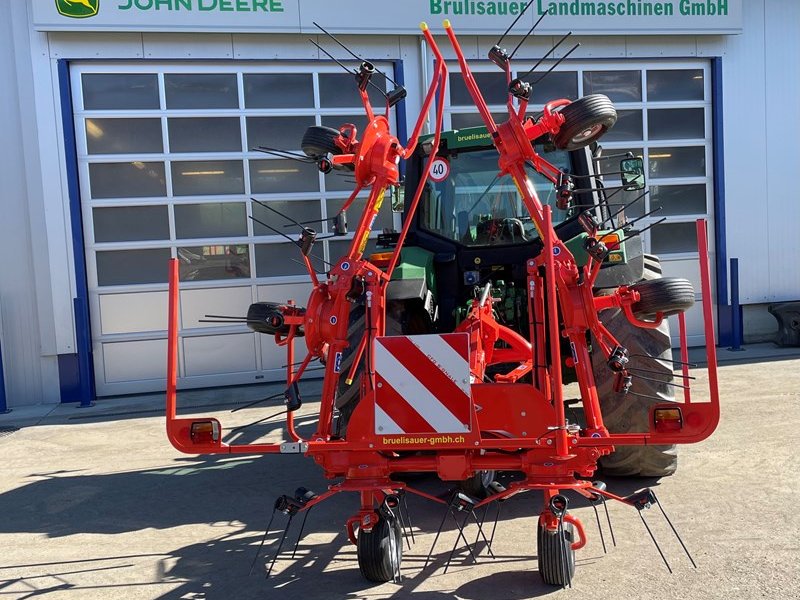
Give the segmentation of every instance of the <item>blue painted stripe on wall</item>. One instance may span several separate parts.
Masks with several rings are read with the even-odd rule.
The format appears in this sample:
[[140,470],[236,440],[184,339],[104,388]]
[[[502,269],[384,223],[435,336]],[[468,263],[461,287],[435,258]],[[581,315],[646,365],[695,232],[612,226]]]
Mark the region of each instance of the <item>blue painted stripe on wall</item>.
[[711,62],[711,70],[713,165],[714,191],[715,253],[717,307],[718,345],[728,345],[732,343],[732,327],[728,297],[728,280],[726,234],[725,189],[723,109],[722,57],[714,57]]
[[3,367],[2,347],[0,344],[0,413],[6,412],[8,410],[7,405],[7,400],[5,388],[5,383]]
[[[74,133],[72,100],[70,86],[69,62],[63,59],[58,61],[59,90],[65,148],[65,155],[73,251],[73,259],[76,281],[76,297],[73,302],[76,330],[76,345],[80,379],[79,390],[79,399],[82,405],[89,405],[96,397],[90,331],[88,297],[88,286],[85,263],[85,254],[80,202],[76,140]],[[75,401],[73,386],[65,381],[61,389],[62,402]]]

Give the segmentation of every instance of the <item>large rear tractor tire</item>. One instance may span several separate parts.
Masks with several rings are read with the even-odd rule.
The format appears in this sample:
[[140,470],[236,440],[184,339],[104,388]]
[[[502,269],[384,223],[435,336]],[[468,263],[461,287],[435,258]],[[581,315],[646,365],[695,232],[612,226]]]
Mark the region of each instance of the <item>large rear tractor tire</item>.
[[[638,328],[631,324],[621,310],[607,310],[600,314],[601,321],[631,355],[631,366],[652,371],[645,374],[648,379],[634,376],[632,391],[652,398],[614,392],[614,373],[609,369],[601,352],[592,352],[593,368],[605,426],[613,433],[645,432],[649,430],[649,410],[652,405],[665,402],[675,402],[675,387],[660,382],[672,381],[672,357],[669,325],[666,318],[657,329]],[[661,477],[671,475],[676,471],[678,459],[676,445],[662,446],[617,446],[616,451],[600,460],[600,465],[604,473],[615,476]],[[661,267],[657,257],[646,254],[643,280],[634,286],[642,296],[642,301],[634,309],[640,317],[655,311],[676,313],[679,304],[688,302],[687,284],[691,290],[690,282],[661,277]],[[662,302],[669,299],[678,303],[674,305]],[[657,295],[657,302],[652,298]]]

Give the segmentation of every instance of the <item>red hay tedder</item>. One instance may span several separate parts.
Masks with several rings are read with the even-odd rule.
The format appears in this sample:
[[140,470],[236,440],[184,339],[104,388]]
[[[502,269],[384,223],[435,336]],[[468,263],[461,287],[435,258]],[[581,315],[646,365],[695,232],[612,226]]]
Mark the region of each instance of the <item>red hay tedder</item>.
[[[568,149],[584,147],[599,138],[617,118],[609,99],[599,96],[549,102],[538,119],[525,116],[532,85],[512,77],[509,53],[495,45],[489,58],[505,71],[509,88],[507,120],[497,125],[474,79],[451,25],[446,20],[443,26],[457,56],[463,78],[499,155],[499,172],[510,175],[542,241],[542,251],[526,260],[529,332],[523,335],[496,321],[489,283],[454,331],[427,335],[386,336],[386,292],[436,154],[441,132],[447,64],[426,24],[421,31],[435,58],[435,70],[413,133],[405,146],[389,131],[389,109],[406,94],[401,87],[388,95],[385,115],[375,115],[366,90],[375,66],[364,60],[355,75],[369,123],[361,135],[349,124],[336,131],[317,127],[308,132],[303,147],[324,173],[333,168],[350,170],[357,184],[344,209],[365,189],[371,190],[348,251],[320,281],[308,257],[317,233],[304,226],[297,243],[314,287],[306,306],[276,304],[254,329],[271,333],[287,351],[286,442],[230,445],[222,441],[220,421],[208,417],[177,418],[178,261],[173,258],[170,267],[167,433],[175,448],[189,454],[303,453],[314,460],[335,483],[318,496],[301,488],[294,496],[280,496],[274,509],[292,517],[341,492],[356,492],[361,508],[345,522],[349,539],[357,546],[360,571],[371,582],[399,581],[403,529],[403,494],[412,493],[443,505],[445,513],[469,515],[477,508],[533,489],[544,492],[537,533],[539,570],[546,583],[563,586],[572,583],[576,551],[586,544],[586,529],[569,510],[564,490],[578,493],[595,505],[611,499],[642,509],[659,503],[651,489],[621,498],[591,480],[600,458],[614,452],[615,446],[686,444],[704,440],[717,428],[719,410],[706,229],[704,221],[697,221],[710,402],[695,402],[690,398],[684,309],[668,298],[660,305],[642,297],[636,286],[623,286],[603,295],[595,294],[593,286],[607,253],[599,223],[586,213],[578,217],[587,239],[588,262],[580,267],[553,225],[551,206],[543,206],[525,168],[528,164],[554,184],[565,207],[571,202],[567,175],[538,154],[531,141],[547,136]],[[603,325],[598,315],[607,309],[621,310],[636,328],[654,328],[669,314],[679,313],[683,401],[653,405],[650,410],[649,432],[613,434],[606,428],[593,374],[591,353],[602,353],[618,392],[626,393],[634,376],[627,351]],[[378,266],[363,256],[372,227],[388,188],[399,185],[399,163],[412,155],[434,103],[436,117],[432,151],[390,258]],[[487,480],[485,498],[461,490],[442,498],[423,492],[394,477],[405,472],[430,472],[445,481],[471,481],[493,471],[517,471],[523,476],[506,487]],[[305,439],[295,430],[294,413],[301,405],[298,383],[312,360],[325,365],[317,430]],[[584,419],[579,425],[566,419],[561,366],[575,369]],[[353,305],[364,306],[365,327],[356,344],[348,330]],[[337,412],[336,397],[350,383],[358,388],[358,401],[347,411]],[[295,371],[295,343],[304,337],[307,352]],[[342,368],[343,351],[354,356],[347,369]],[[490,369],[499,364],[511,365],[498,375]],[[479,530],[491,553],[491,542]]]

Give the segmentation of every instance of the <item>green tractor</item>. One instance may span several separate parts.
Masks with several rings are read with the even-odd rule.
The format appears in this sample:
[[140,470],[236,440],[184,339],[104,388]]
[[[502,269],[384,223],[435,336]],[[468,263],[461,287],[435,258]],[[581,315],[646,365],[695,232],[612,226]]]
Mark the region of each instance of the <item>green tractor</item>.
[[[387,291],[387,335],[451,332],[465,316],[471,301],[490,281],[498,321],[527,337],[529,330],[526,288],[526,260],[540,252],[543,244],[510,176],[498,176],[498,156],[484,127],[444,132],[427,184],[401,255],[401,260]],[[621,195],[605,188],[599,169],[600,162],[609,163],[596,143],[576,151],[557,150],[545,140],[536,140],[537,150],[564,172],[572,174],[569,204],[561,200],[563,192],[530,167],[530,177],[543,204],[551,205],[557,230],[578,261],[587,261],[586,235],[578,220],[587,211],[608,230],[602,240],[611,251],[604,262],[598,282],[599,289],[636,284],[641,294],[647,294],[647,281],[662,278],[659,258],[643,253],[641,239],[631,225],[625,225],[621,198],[644,188],[643,160],[626,155],[618,164],[623,186]],[[621,311],[609,310],[600,314],[605,325],[648,373],[648,378],[638,378],[633,393],[615,393],[612,374],[599,352],[595,353],[593,367],[606,425],[612,433],[646,431],[649,405],[674,399],[674,387],[668,384],[672,377],[670,332],[666,320],[656,330],[633,327]],[[600,463],[607,475],[664,477],[673,473],[678,463],[675,446],[630,446],[621,448]],[[406,168],[405,195],[412,198],[433,145],[423,142]],[[352,385],[340,389],[336,404],[345,414],[357,392]],[[350,320],[355,334],[364,326],[356,306]],[[393,234],[382,234],[378,245],[391,246]],[[351,356],[345,356],[343,370],[347,370]]]

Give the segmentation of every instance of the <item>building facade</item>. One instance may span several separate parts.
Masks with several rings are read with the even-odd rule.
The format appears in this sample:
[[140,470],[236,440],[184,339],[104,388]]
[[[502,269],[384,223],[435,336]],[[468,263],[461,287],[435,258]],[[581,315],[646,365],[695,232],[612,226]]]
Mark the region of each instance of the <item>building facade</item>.
[[[163,390],[165,378],[167,258],[181,257],[180,384],[189,388],[280,380],[284,356],[270,339],[242,327],[200,322],[205,314],[241,314],[252,301],[305,300],[311,287],[293,245],[249,216],[280,230],[286,223],[251,200],[266,202],[299,221],[322,221],[337,211],[353,186],[345,177],[323,176],[311,166],[257,152],[258,145],[297,150],[305,127],[366,121],[351,77],[308,40],[312,39],[349,67],[355,60],[314,27],[315,20],[410,91],[407,99],[393,111],[393,126],[401,141],[418,116],[433,59],[418,33],[419,20],[441,33],[441,19],[450,18],[495,113],[505,110],[504,79],[485,54],[524,7],[526,2],[417,0],[407,2],[292,0],[8,0],[0,5],[0,103],[4,116],[5,209],[0,227],[9,258],[0,264],[1,347],[8,407]],[[534,2],[503,43],[511,49],[542,14],[549,13],[515,55],[514,70],[524,74],[570,30],[574,33],[537,70],[543,72],[579,41],[581,45],[535,88],[531,112],[550,99],[605,92],[615,102],[620,120],[601,142],[609,154],[630,150],[646,159],[649,193],[637,211],[662,210],[641,224],[668,218],[644,234],[645,249],[660,256],[666,273],[699,282],[694,221],[709,219],[719,337],[727,343],[731,329],[729,258],[739,259],[739,289],[747,341],[767,340],[776,328],[768,304],[800,299],[797,225],[800,209],[778,183],[799,166],[786,141],[800,137],[800,117],[794,105],[800,91],[799,4],[788,0],[629,1]],[[451,63],[444,127],[461,128],[479,123],[444,35],[440,44]],[[335,261],[347,242],[340,239],[318,245],[321,260]],[[702,345],[699,309],[689,313],[690,341]],[[387,202],[375,229],[398,223]]]

